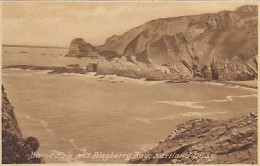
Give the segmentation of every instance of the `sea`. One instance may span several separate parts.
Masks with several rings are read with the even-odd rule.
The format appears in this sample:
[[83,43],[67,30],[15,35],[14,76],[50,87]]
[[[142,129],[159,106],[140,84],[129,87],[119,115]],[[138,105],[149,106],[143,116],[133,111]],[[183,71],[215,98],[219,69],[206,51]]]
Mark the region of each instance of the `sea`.
[[[47,74],[48,71],[40,70],[2,69],[2,76],[3,84],[9,99],[14,108],[20,128],[24,137],[34,136],[40,141],[40,147],[37,153],[44,156],[45,163],[126,163],[129,158],[155,147],[161,139],[166,138],[179,124],[195,118],[209,118],[223,120],[243,115],[257,109],[257,90],[238,86],[229,85],[213,82],[168,83],[164,81],[146,81],[142,79],[134,79],[112,75],[95,75],[95,73],[79,74]],[[60,66],[71,64],[79,64],[83,67],[96,60],[85,58],[63,57],[69,49],[53,48],[2,47],[2,66],[15,65]],[[54,157],[47,156],[54,153]]]

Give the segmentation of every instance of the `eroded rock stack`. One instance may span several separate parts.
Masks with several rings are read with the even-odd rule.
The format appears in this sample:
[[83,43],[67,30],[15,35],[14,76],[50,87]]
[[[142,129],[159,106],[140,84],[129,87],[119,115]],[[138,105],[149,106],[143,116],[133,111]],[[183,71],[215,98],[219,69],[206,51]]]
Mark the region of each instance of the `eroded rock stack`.
[[176,164],[174,163],[191,164],[240,164],[257,164],[257,116],[256,112],[252,112],[240,118],[234,118],[227,121],[223,121],[208,119],[199,119],[191,120],[185,123],[178,125],[176,130],[175,130],[165,139],[160,141],[158,146],[149,151],[144,153],[145,154],[151,157],[147,160],[142,160],[142,158],[135,160],[130,160],[129,163],[169,163]]
[[43,160],[39,158],[35,158],[27,159],[31,156],[32,152],[36,152],[40,145],[38,140],[34,137],[29,137],[25,139],[22,137],[22,133],[20,129],[15,115],[13,106],[10,103],[7,97],[7,95],[4,91],[4,87],[2,85],[2,163],[5,164],[12,164],[33,163],[43,163]]
[[71,41],[68,54],[65,56],[70,57],[79,57],[77,58],[84,57],[96,57],[98,56],[97,49],[93,46],[91,44],[87,43],[81,38],[76,38]]

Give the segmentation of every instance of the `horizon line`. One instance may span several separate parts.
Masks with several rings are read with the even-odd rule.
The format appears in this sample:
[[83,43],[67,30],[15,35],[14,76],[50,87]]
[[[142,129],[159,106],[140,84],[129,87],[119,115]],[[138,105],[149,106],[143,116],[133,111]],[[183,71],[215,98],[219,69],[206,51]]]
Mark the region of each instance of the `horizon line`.
[[59,46],[46,46],[32,45],[18,45],[6,44],[2,44],[2,47],[20,47],[35,48],[58,48],[65,49],[69,49],[69,47]]

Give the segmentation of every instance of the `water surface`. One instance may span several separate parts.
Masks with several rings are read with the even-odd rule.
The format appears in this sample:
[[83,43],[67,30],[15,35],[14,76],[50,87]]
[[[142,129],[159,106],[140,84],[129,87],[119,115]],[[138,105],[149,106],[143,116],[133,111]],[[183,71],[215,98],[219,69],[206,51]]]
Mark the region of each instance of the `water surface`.
[[[142,80],[132,79],[114,76],[95,76],[91,73],[86,75],[75,74],[51,75],[44,71],[16,70],[3,70],[3,82],[10,101],[15,108],[16,115],[24,136],[34,136],[38,138],[40,142],[40,146],[39,153],[50,153],[69,152],[74,154],[87,152],[120,153],[125,153],[142,152],[149,149],[158,143],[159,140],[165,138],[175,129],[176,125],[185,122],[190,119],[199,118],[208,118],[227,119],[231,117],[243,115],[257,108],[257,90],[235,86],[226,86],[216,83],[198,83],[194,82],[179,84],[169,84],[162,81],[156,82],[149,82]],[[125,159],[113,159],[106,161],[100,159],[84,160],[69,160],[47,160],[47,162],[97,162],[124,163]],[[46,62],[52,62],[52,66],[59,63],[51,59],[58,59],[54,55],[44,59],[43,55],[38,55]],[[9,63],[19,63],[11,58],[8,59],[9,54],[4,54],[3,60]],[[63,62],[69,63],[66,57]],[[18,53],[15,57],[20,56],[24,56]],[[73,61],[79,61],[77,58]],[[43,63],[40,60],[38,64]]]

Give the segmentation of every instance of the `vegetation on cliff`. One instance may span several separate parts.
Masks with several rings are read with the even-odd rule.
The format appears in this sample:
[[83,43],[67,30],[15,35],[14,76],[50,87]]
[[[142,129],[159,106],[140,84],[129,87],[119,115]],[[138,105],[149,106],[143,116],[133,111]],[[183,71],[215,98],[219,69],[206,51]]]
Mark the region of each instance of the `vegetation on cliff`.
[[10,103],[7,97],[7,95],[4,91],[4,87],[2,85],[2,163],[5,164],[14,164],[35,163],[43,163],[43,160],[39,158],[28,158],[31,156],[32,152],[36,152],[40,145],[39,141],[34,137],[30,137],[24,138],[22,137],[22,133],[20,129],[15,115],[13,106]]

